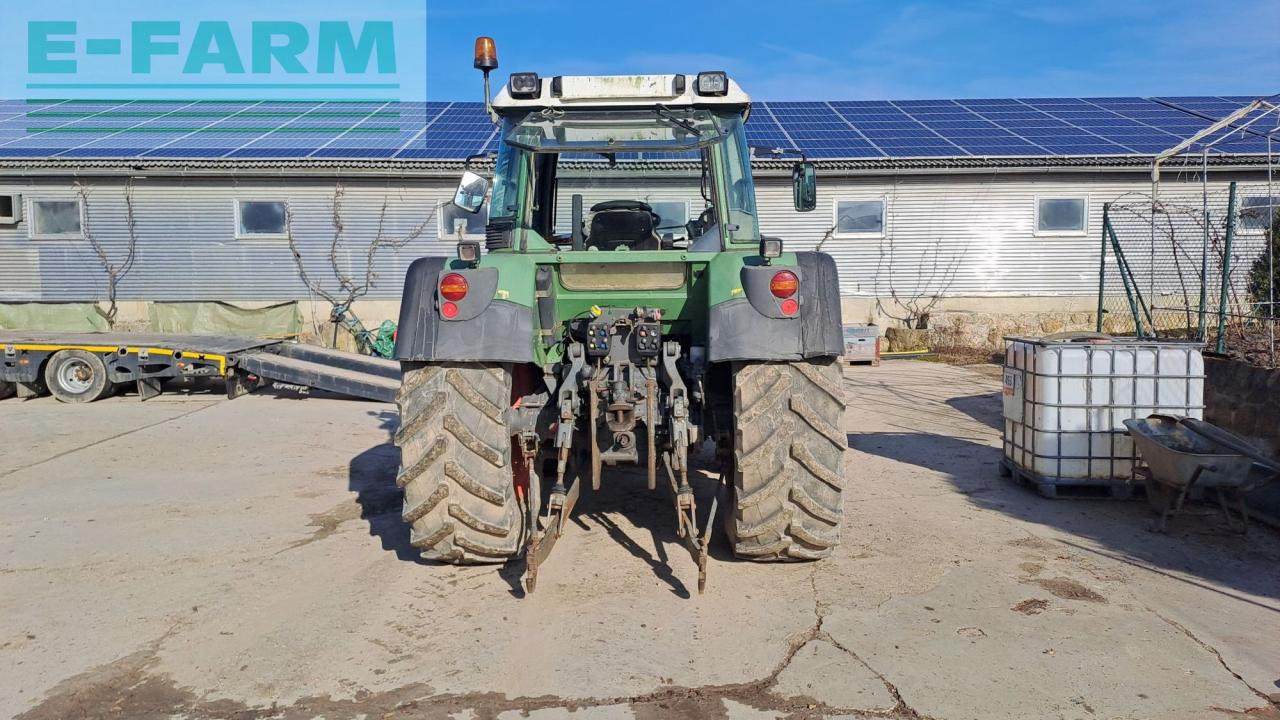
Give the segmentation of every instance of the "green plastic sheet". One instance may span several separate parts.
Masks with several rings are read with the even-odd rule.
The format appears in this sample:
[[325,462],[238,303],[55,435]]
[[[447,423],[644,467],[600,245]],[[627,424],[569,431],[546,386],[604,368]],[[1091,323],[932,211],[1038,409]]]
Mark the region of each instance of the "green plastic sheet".
[[229,303],[204,301],[206,302],[150,302],[149,313],[151,330],[155,332],[269,338],[286,338],[295,337],[301,333],[303,325],[302,315],[297,302],[288,302],[261,308],[242,308]]
[[109,329],[106,319],[99,313],[94,303],[0,303],[0,330],[22,330],[68,332],[101,332]]

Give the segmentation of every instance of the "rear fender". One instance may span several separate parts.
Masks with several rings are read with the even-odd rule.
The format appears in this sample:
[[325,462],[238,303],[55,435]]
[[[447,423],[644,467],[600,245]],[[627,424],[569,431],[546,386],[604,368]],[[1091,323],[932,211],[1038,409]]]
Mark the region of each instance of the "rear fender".
[[[455,260],[443,257],[425,257],[414,261],[407,272],[402,299],[394,358],[403,361],[464,361],[533,362],[533,313],[531,308],[497,297],[499,274],[496,268],[449,267]],[[466,298],[455,302],[459,313],[447,320],[440,313],[439,280],[446,272],[456,272],[467,279],[469,288]]]
[[[834,260],[824,253],[798,252],[795,265],[744,265],[741,272],[743,296],[710,307],[708,346],[708,357],[711,362],[742,360],[796,361],[808,358],[841,355],[842,337],[839,282]],[[769,282],[774,273],[783,269],[792,270],[800,280],[799,303],[801,312],[794,318],[782,313],[780,300],[771,294]]]

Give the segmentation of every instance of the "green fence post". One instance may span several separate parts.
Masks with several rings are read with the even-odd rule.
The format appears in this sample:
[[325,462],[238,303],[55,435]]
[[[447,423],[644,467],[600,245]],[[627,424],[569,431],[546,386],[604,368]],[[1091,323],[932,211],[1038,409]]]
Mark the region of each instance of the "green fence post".
[[1228,292],[1230,281],[1230,271],[1231,255],[1235,229],[1236,211],[1237,183],[1233,180],[1229,186],[1229,196],[1227,212],[1227,221],[1220,288],[1218,327],[1218,334],[1216,346],[1216,352],[1220,354],[1225,352],[1225,331],[1227,315]]
[[1114,229],[1110,224],[1104,222],[1104,229],[1108,232],[1113,252],[1134,320],[1135,328],[1135,337],[1142,339],[1145,335],[1142,323],[1142,315],[1146,313],[1148,322],[1152,329],[1152,337],[1154,337],[1154,322],[1145,303]]
[[1103,225],[1101,235],[1101,245],[1099,267],[1099,280],[1096,325],[1096,332],[1101,333],[1103,329],[1103,321],[1105,309],[1104,304],[1105,278],[1105,267],[1107,252],[1107,243],[1108,239],[1107,230],[1110,221],[1109,216],[1110,203],[1105,203],[1103,211]]

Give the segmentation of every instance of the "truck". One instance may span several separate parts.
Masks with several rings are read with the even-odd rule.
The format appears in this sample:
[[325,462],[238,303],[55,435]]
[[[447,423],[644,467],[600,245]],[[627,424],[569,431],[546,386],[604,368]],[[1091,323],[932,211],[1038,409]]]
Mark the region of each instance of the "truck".
[[[598,490],[608,469],[637,465],[650,488],[668,490],[678,519],[677,534],[697,564],[699,592],[705,588],[707,548],[718,504],[735,556],[756,561],[810,561],[828,556],[840,541],[846,437],[843,431],[842,331],[838,274],[833,258],[820,252],[787,250],[782,239],[762,235],[745,126],[752,100],[727,73],[542,77],[532,72],[516,72],[491,96],[490,73],[498,67],[494,41],[478,37],[473,65],[484,74],[485,108],[497,127],[498,151],[469,158],[452,201],[462,212],[487,212],[484,240],[459,240],[455,256],[418,258],[407,270],[394,355],[401,365],[398,477],[412,544],[426,560],[462,564],[525,560],[525,586],[531,592],[586,483]],[[714,443],[720,487],[701,526],[690,479],[690,451],[704,442]],[[802,156],[792,165],[792,201],[798,213],[815,209],[817,181],[813,165]],[[686,170],[653,177],[645,160],[677,160]]]

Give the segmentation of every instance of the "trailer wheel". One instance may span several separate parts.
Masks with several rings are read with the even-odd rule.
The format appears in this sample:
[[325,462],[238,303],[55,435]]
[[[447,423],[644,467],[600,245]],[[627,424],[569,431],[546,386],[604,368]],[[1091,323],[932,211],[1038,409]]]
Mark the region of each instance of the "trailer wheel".
[[401,450],[401,467],[396,481],[404,490],[403,519],[412,526],[411,543],[425,559],[458,564],[501,563],[519,551],[523,532],[523,519],[514,494],[511,438],[505,422],[505,411],[511,402],[512,366],[475,363],[428,364],[403,362],[403,381],[397,397],[401,423],[394,440]]
[[63,403],[84,403],[96,401],[109,394],[116,387],[108,379],[105,365],[97,355],[83,350],[70,349],[57,352],[48,360],[44,372],[45,383],[52,395]]
[[735,364],[733,375],[734,451],[734,495],[732,512],[726,514],[727,528],[736,556],[759,561],[810,560],[828,556],[839,542],[842,517],[842,487],[847,440],[840,427],[844,407],[842,365],[838,358],[822,358],[792,363],[752,362]]

